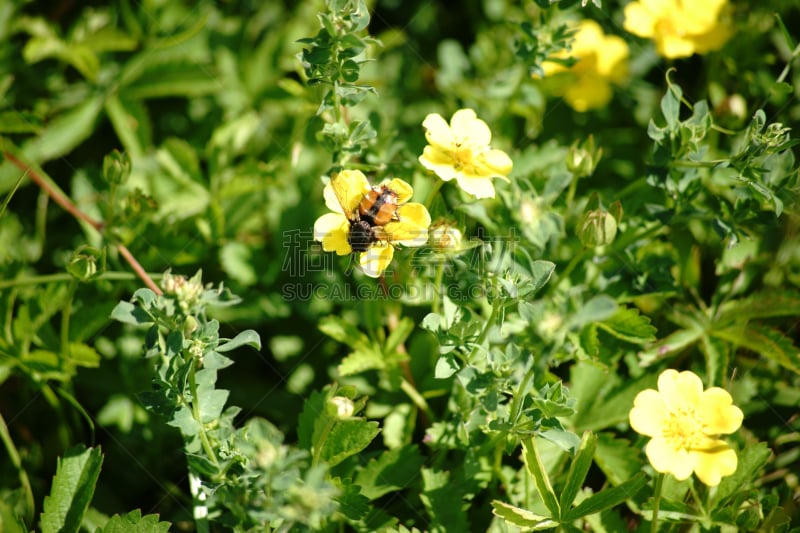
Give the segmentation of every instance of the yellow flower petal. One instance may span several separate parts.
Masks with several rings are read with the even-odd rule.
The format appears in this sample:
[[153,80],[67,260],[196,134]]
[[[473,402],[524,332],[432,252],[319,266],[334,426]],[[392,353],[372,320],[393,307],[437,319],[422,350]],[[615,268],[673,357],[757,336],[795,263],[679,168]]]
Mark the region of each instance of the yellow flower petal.
[[702,382],[698,376],[692,372],[688,371],[678,372],[672,369],[667,369],[659,376],[658,383],[658,389],[666,406],[669,411],[676,411],[687,408],[694,408],[699,402],[703,392],[703,386]]
[[314,239],[322,242],[323,251],[334,251],[339,255],[348,255],[352,250],[348,241],[350,224],[348,220],[344,215],[337,213],[328,213],[318,218],[314,225]]
[[399,178],[395,178],[383,184],[397,194],[397,204],[401,205],[406,203],[413,196],[413,188],[405,181]]
[[438,177],[444,181],[449,181],[456,177],[458,173],[453,166],[452,158],[448,161],[442,161],[442,158],[435,157],[441,152],[429,146],[424,149],[423,155],[419,157],[419,162],[426,168],[434,172]]
[[486,123],[482,120],[477,118],[475,111],[471,109],[462,109],[455,112],[450,122],[453,135],[457,142],[461,142],[475,146],[486,146],[490,144],[491,140],[491,132]]
[[645,451],[649,461],[655,470],[662,473],[669,473],[679,480],[685,480],[692,474],[693,468],[693,464],[688,451],[681,449],[676,449],[669,444],[663,439],[659,437],[654,437],[646,446]]
[[733,474],[736,470],[738,463],[738,459],[735,451],[728,446],[724,441],[715,441],[715,446],[707,450],[690,452],[693,469],[699,480],[708,486],[715,486],[719,484],[723,476],[727,476]]
[[480,174],[481,177],[493,177],[506,178],[513,168],[513,163],[509,156],[504,151],[497,149],[492,149],[484,152],[479,155],[475,163],[476,169]]
[[448,148],[449,150],[454,142],[453,135],[449,125],[441,115],[434,113],[426,116],[422,124],[426,131],[426,139],[431,145]]
[[484,177],[466,176],[462,174],[457,174],[456,177],[457,182],[460,188],[469,194],[479,199],[486,198],[495,198],[495,188],[490,178]]
[[634,2],[625,6],[624,11],[625,18],[624,25],[625,30],[635,35],[642,37],[652,37],[655,33],[655,28],[656,20],[652,12],[641,3]]
[[[360,170],[343,170],[331,178],[330,185],[336,198],[342,209],[340,212],[347,214],[355,212],[364,196],[372,189],[365,175]],[[328,203],[328,198],[326,195],[326,206]]]
[[370,247],[367,251],[360,254],[359,263],[362,270],[367,276],[375,278],[379,277],[386,269],[391,262],[393,257],[394,249],[391,245],[386,244],[376,243]]
[[708,435],[728,434],[732,433],[739,429],[743,420],[743,412],[736,406],[732,405],[732,399],[729,393],[723,389],[715,387],[704,391],[700,402],[699,409],[700,415],[704,423],[704,430]]
[[634,405],[629,414],[629,421],[632,429],[640,434],[652,437],[661,434],[662,428],[666,414],[666,408],[660,394],[655,390],[649,388],[638,393],[634,400]]
[[587,73],[577,77],[576,81],[567,88],[564,97],[568,104],[574,109],[579,112],[584,112],[590,109],[597,109],[606,106],[612,98],[612,91],[610,83],[604,77],[591,73]]
[[407,246],[415,247],[422,246],[427,242],[428,236],[428,231],[431,221],[430,215],[424,205],[417,203],[409,203],[399,207],[397,211],[398,221],[390,222],[383,227],[386,234],[391,242]]

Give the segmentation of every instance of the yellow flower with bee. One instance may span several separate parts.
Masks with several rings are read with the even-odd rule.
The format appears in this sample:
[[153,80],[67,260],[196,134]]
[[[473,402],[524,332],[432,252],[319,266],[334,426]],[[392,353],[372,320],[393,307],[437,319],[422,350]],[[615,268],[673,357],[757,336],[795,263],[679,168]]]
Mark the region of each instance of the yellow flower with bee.
[[406,181],[396,178],[386,181],[377,187],[371,186],[365,175],[359,170],[344,170],[332,177],[323,192],[326,205],[332,212],[319,217],[314,224],[314,239],[321,242],[324,251],[334,251],[338,255],[358,254],[358,263],[362,271],[370,277],[379,277],[386,269],[393,259],[395,247],[399,245],[414,247],[423,246],[427,241],[431,217],[423,204],[409,202],[414,190]]

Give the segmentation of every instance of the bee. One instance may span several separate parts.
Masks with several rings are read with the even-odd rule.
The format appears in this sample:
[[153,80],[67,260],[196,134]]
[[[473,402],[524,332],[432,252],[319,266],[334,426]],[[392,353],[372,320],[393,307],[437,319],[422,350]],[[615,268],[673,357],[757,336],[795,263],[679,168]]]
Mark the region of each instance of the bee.
[[376,242],[387,240],[387,236],[383,227],[390,222],[399,220],[397,214],[399,193],[386,185],[370,186],[362,174],[360,179],[355,178],[351,175],[337,175],[332,178],[331,185],[337,201],[341,205],[343,213],[349,222],[348,243],[354,253],[365,252]]

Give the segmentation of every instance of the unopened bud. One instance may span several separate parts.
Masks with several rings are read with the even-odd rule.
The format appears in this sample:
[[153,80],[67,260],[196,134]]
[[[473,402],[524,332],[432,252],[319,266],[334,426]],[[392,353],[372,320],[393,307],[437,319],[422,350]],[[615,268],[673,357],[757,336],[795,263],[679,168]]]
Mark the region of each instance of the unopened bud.
[[458,250],[461,246],[462,234],[457,228],[446,223],[440,223],[435,225],[430,229],[429,236],[429,242],[434,249],[442,252]]
[[600,209],[587,211],[581,218],[578,224],[578,236],[580,240],[585,247],[594,247],[603,246],[609,244],[614,240],[617,230],[617,222],[613,216],[607,211]]
[[74,252],[66,266],[68,273],[80,281],[89,281],[104,271],[105,257],[103,251],[87,246],[83,246]]
[[336,412],[337,417],[341,419],[350,418],[354,414],[355,408],[354,402],[348,398],[341,396],[334,396],[328,401],[335,406]]
[[569,171],[577,178],[589,176],[593,173],[602,155],[602,149],[595,146],[593,136],[589,136],[585,141],[581,142],[576,141],[570,148],[567,155],[566,164]]
[[129,156],[125,153],[114,150],[104,157],[103,164],[103,175],[107,182],[115,184],[123,184],[128,178],[131,171],[131,161]]

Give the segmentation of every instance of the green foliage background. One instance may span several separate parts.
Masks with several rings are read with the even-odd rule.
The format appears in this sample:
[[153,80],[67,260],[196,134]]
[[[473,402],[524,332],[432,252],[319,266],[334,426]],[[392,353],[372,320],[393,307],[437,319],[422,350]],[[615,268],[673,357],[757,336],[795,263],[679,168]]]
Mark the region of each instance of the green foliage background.
[[[220,362],[217,391],[228,390],[230,456],[245,458],[216,480],[221,529],[506,531],[522,524],[492,508],[492,499],[542,514],[548,509],[530,477],[547,470],[567,508],[604,488],[637,487],[593,516],[571,515],[560,526],[609,531],[648,527],[649,494],[636,474],[646,466],[641,441],[626,425],[632,399],[666,367],[693,369],[710,385],[728,388],[745,413],[744,429],[732,438],[742,466],[701,522],[684,501],[689,486],[673,483],[670,531],[683,524],[774,531],[800,526],[796,510],[800,464],[800,356],[797,348],[800,274],[798,175],[793,137],[800,115],[798,56],[799,1],[731,2],[737,33],[722,51],[670,62],[658,57],[652,44],[622,31],[622,2],[555,2],[380,0],[369,2],[368,26],[350,28],[359,63],[331,72],[329,56],[319,56],[320,84],[309,83],[309,56],[321,27],[318,13],[347,11],[346,2],[171,2],[159,0],[98,3],[9,1],[0,6],[0,192],[4,201],[0,218],[0,399],[5,450],[0,456],[0,519],[7,529],[59,529],[49,504],[57,468],[99,474],[92,494],[75,489],[83,529],[166,528],[194,530],[189,472],[206,472],[191,461],[185,429],[154,412],[149,392],[169,333],[186,327],[181,310],[164,311],[162,337],[145,336],[141,315],[119,304],[144,285],[121,254],[122,245],[157,281],[166,270],[227,288],[241,299],[234,306],[203,299],[196,315],[210,338],[232,339],[252,328],[262,341],[226,354],[235,364]],[[374,181],[394,175],[414,184],[416,201],[424,201],[438,182],[416,161],[426,143],[421,123],[430,112],[449,117],[461,107],[474,108],[493,130],[493,144],[515,160],[509,184],[496,179],[497,200],[476,203],[448,184],[429,205],[432,216],[455,222],[467,237],[484,236],[484,242],[451,261],[441,275],[448,294],[381,298],[381,285],[311,242],[311,227],[324,210],[321,177],[348,165],[363,168]],[[630,80],[605,109],[576,114],[532,75],[545,57],[567,46],[564,20],[591,17],[631,46]],[[399,252],[387,281],[400,287],[430,287],[438,275],[429,250]],[[575,230],[588,209],[614,211],[617,200],[624,210],[614,242],[585,248]],[[101,226],[100,231],[62,209],[23,170],[27,165]],[[278,455],[266,487],[241,481],[266,448]],[[343,423],[326,403],[336,394],[356,404],[354,419]],[[332,79],[355,87],[338,106],[324,97]],[[242,495],[281,493],[287,497],[235,506]],[[584,485],[572,473],[593,457]],[[144,310],[163,309],[138,292]],[[592,157],[591,165],[570,165],[576,155]],[[542,446],[539,471],[530,441]],[[370,298],[340,298],[362,288]],[[490,239],[511,234],[514,247]]]

